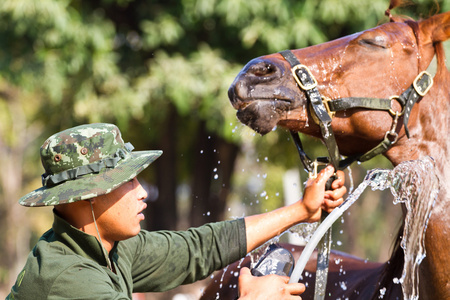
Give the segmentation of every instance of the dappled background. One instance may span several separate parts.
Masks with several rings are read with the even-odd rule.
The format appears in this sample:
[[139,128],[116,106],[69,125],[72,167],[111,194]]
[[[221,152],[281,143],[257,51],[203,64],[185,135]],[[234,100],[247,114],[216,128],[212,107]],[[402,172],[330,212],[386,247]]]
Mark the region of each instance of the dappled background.
[[[51,208],[24,208],[16,203],[21,196],[41,186],[40,176],[43,172],[38,153],[39,146],[53,133],[77,125],[94,122],[108,122],[118,124],[126,141],[131,142],[137,150],[162,149],[165,154],[139,177],[149,192],[145,228],[152,230],[163,229],[183,229],[208,222],[227,219],[265,211],[281,206],[287,198],[299,197],[306,175],[302,170],[296,149],[287,132],[280,128],[262,138],[239,123],[227,97],[227,89],[243,65],[254,57],[291,48],[298,48],[320,43],[372,27],[387,20],[384,13],[388,6],[388,0],[283,0],[89,0],[1,0],[0,5],[0,229],[0,298],[7,294],[34,243],[52,224]],[[388,193],[366,192],[363,198],[346,213],[334,230],[334,248],[373,260],[385,260],[398,225],[399,208],[392,204],[392,198]],[[450,1],[416,0],[409,6],[398,9],[393,13],[410,15],[415,19],[450,9]],[[381,157],[347,170],[347,183],[359,184],[368,169],[391,167],[388,161]],[[318,141],[304,138],[305,150],[313,156],[327,153]]]

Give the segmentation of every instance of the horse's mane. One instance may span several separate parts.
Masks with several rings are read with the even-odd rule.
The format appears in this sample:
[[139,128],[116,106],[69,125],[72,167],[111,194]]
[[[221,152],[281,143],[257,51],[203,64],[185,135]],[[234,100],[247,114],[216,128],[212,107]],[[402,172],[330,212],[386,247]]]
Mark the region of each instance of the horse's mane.
[[[406,20],[412,20],[412,18],[405,16],[391,15],[391,10],[396,8],[398,7],[402,7],[410,5],[414,5],[414,3],[410,0],[390,0],[390,3],[389,8],[385,11],[385,15],[389,18],[390,22],[403,22]],[[433,0],[433,1],[435,5],[435,11],[429,11],[430,15],[433,15],[438,13],[440,9],[440,6],[437,0]]]
[[402,0],[391,0],[390,3],[389,8],[385,11],[385,15],[388,17],[389,17],[390,22],[403,22],[405,19],[405,17],[398,16],[394,16],[391,14],[391,10],[397,7],[405,6],[406,5],[406,1]]
[[392,254],[389,259],[386,263],[382,271],[380,276],[374,293],[371,300],[380,299],[382,288],[385,292],[384,296],[386,299],[390,299],[389,295],[394,292],[394,289],[401,289],[401,285],[394,283],[393,279],[396,278],[400,279],[402,273],[404,262],[404,255],[403,250],[400,245],[401,243],[404,226],[404,220],[399,229],[396,240],[394,241]]

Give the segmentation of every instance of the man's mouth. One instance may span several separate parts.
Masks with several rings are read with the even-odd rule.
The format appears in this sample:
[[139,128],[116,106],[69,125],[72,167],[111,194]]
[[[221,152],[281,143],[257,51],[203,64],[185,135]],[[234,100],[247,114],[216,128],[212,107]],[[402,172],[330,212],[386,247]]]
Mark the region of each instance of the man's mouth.
[[140,217],[142,217],[144,219],[145,217],[143,213],[144,210],[146,209],[147,205],[144,201],[143,204],[143,208],[139,211],[137,215]]

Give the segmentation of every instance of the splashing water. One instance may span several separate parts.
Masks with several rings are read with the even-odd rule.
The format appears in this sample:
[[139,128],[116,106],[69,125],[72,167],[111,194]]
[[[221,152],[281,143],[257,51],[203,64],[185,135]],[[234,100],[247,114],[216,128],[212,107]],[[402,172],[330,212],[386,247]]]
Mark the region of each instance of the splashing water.
[[318,222],[313,223],[301,223],[297,225],[290,228],[288,232],[293,233],[303,241],[306,243],[309,242],[314,233],[317,229],[318,225]]
[[405,300],[417,300],[419,280],[418,272],[420,264],[425,257],[425,233],[430,215],[439,191],[439,181],[436,174],[433,159],[428,156],[420,160],[403,162],[392,170],[373,169],[368,172],[364,180],[349,196],[342,205],[337,208],[320,224],[301,254],[290,278],[290,282],[298,282],[305,266],[310,256],[324,234],[331,226],[360,196],[369,185],[372,190],[384,190],[389,188],[394,196],[394,204],[404,203],[407,209],[404,230],[401,245],[405,255],[405,262],[402,275],[399,281],[402,285],[403,295]]
[[418,290],[419,280],[419,265],[426,256],[425,247],[425,234],[432,209],[434,205],[439,192],[439,181],[434,168],[434,161],[429,157],[425,157],[424,159],[416,161],[411,161],[398,165],[392,172],[390,183],[390,189],[395,198],[393,204],[404,203],[407,209],[403,234],[401,244],[405,257],[405,263],[400,281],[405,299],[415,300],[419,298]]

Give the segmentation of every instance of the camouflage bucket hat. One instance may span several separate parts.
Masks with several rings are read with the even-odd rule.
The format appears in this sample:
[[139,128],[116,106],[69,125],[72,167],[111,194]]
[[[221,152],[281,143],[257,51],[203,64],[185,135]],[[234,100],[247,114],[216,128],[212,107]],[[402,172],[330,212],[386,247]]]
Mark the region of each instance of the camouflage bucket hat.
[[78,126],[55,134],[46,140],[40,149],[41,159],[45,172],[42,176],[42,187],[26,195],[19,200],[20,204],[26,206],[42,206],[55,205],[74,202],[80,200],[84,200],[108,193],[135,177],[161,155],[163,151],[140,151],[132,152],[133,146],[129,143],[124,143],[119,130],[116,125],[99,123]]

